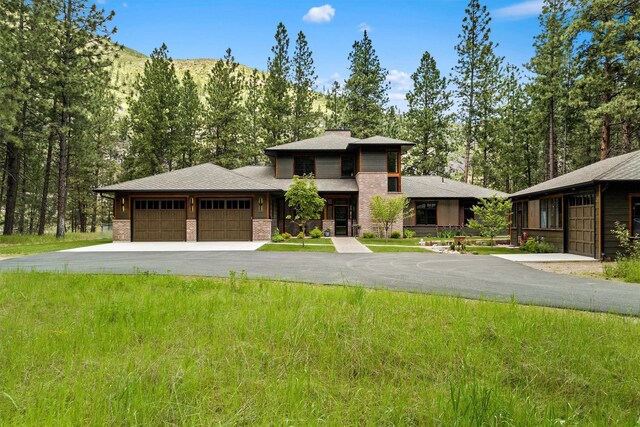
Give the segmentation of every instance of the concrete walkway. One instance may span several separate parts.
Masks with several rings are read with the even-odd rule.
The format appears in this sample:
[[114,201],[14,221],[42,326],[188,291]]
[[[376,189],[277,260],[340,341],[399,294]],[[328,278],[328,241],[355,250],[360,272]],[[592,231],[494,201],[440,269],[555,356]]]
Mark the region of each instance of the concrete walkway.
[[191,252],[242,251],[254,251],[266,243],[266,241],[236,242],[227,241],[229,242],[118,242],[77,248],[66,250],[60,252]]
[[365,246],[360,243],[356,238],[352,237],[332,237],[331,239],[338,253],[372,253],[372,251]]
[[495,254],[493,256],[511,261],[531,263],[542,262],[596,262],[600,261],[591,257],[565,253],[530,253],[526,254]]

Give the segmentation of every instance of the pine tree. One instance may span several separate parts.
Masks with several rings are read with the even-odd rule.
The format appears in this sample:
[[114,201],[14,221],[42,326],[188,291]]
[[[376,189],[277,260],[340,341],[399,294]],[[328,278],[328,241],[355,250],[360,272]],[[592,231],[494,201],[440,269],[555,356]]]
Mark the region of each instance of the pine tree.
[[330,89],[326,95],[326,109],[325,120],[326,128],[333,129],[340,129],[346,127],[345,106],[345,102],[340,83],[337,81],[333,81]]
[[179,81],[177,77],[172,59],[168,55],[167,45],[163,44],[160,48],[154,49],[149,59],[145,63],[144,72],[135,80],[133,96],[129,99],[130,111],[129,117],[130,121],[131,141],[127,158],[125,160],[125,168],[127,172],[127,178],[136,178],[173,170],[179,156],[180,133],[179,128],[180,98]]
[[354,42],[352,50],[349,55],[350,67],[350,76],[345,82],[345,94],[347,123],[351,130],[354,137],[364,138],[382,133],[384,117],[384,108],[388,100],[387,92],[390,86],[386,80],[388,74],[387,70],[381,67],[379,59],[365,30],[362,40]]
[[292,132],[292,139],[296,141],[312,137],[317,134],[317,127],[320,116],[318,112],[313,110],[313,104],[317,94],[313,91],[316,78],[315,68],[313,64],[312,53],[308,46],[306,38],[303,32],[299,32],[296,41],[292,64],[293,66],[293,104],[291,128]]
[[464,153],[464,181],[469,182],[470,167],[472,152],[478,144],[480,123],[484,114],[481,104],[480,106],[483,87],[483,69],[488,62],[485,58],[487,54],[493,51],[493,43],[490,39],[490,17],[486,6],[481,6],[478,0],[470,0],[465,12],[462,25],[462,33],[458,36],[460,41],[455,48],[458,56],[458,60],[454,70],[453,82],[456,86],[456,94],[460,102],[458,118],[464,125],[465,148]]
[[245,142],[247,150],[247,156],[246,163],[256,165],[266,162],[266,157],[263,150],[265,146],[264,141],[264,131],[261,125],[261,113],[264,80],[258,70],[253,70],[246,83],[246,96],[244,104],[244,122],[243,127],[244,131],[243,138]]
[[177,117],[179,130],[179,134],[177,167],[182,168],[192,166],[199,161],[201,148],[199,145],[199,136],[202,120],[202,105],[199,97],[197,85],[188,69],[183,76],[180,88],[179,108]]
[[452,105],[446,79],[441,76],[434,59],[428,52],[424,52],[418,68],[411,76],[413,83],[413,89],[407,93],[406,98],[408,103],[407,124],[408,138],[417,144],[410,151],[407,157],[409,163],[405,165],[405,171],[410,174],[419,175],[436,174],[445,175],[450,149],[450,134],[452,119],[449,109]]
[[291,65],[289,55],[289,38],[285,27],[280,21],[275,36],[276,43],[272,48],[273,58],[268,58],[267,75],[264,87],[264,92],[262,108],[262,126],[265,131],[265,146],[271,146],[283,144],[292,140],[291,124],[292,104],[290,89]]
[[240,137],[242,132],[243,107],[242,105],[243,79],[238,70],[239,65],[231,53],[231,49],[227,49],[223,60],[216,62],[209,76],[205,89],[205,99],[204,130],[207,143],[205,150],[205,157],[210,161],[224,167],[237,167],[244,163],[245,155]]

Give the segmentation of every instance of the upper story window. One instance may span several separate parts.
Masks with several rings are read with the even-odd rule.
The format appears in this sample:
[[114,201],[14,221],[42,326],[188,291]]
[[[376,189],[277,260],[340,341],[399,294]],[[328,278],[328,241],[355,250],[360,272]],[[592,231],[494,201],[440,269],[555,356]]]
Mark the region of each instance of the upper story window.
[[315,160],[314,156],[294,156],[294,175],[301,176],[309,174],[315,175]]
[[416,224],[421,225],[437,225],[437,203],[433,202],[428,202],[426,203],[418,203],[415,210],[416,220]]
[[399,173],[399,152],[397,151],[388,151],[387,154],[387,172],[390,173]]
[[557,197],[540,200],[540,227],[543,229],[554,229],[561,228],[562,224],[562,215],[561,198]]
[[355,164],[354,157],[350,155],[343,155],[341,158],[341,176],[344,177],[350,177],[354,176],[355,168]]

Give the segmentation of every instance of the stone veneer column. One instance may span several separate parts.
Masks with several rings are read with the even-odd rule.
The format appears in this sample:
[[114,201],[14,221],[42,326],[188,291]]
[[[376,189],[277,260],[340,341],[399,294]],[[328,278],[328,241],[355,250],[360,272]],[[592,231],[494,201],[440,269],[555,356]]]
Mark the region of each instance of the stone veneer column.
[[272,219],[253,219],[252,222],[253,223],[252,230],[252,241],[263,241],[271,239],[272,229]]
[[131,231],[130,220],[118,220],[114,219],[112,223],[112,239],[115,243],[116,241],[120,242],[131,242]]
[[187,219],[186,222],[186,241],[197,241],[197,220],[195,219]]
[[[372,222],[370,214],[370,201],[374,195],[380,195],[384,197],[391,195],[399,195],[402,193],[388,193],[388,174],[385,172],[359,172],[356,176],[356,182],[358,186],[358,204],[357,202],[358,213],[357,222],[360,226],[360,237],[365,232],[372,232],[377,233],[378,229]],[[403,232],[403,220],[393,223],[392,230]]]
[[335,221],[333,220],[322,220],[322,229],[323,233],[327,228],[330,232],[330,236],[334,236],[335,232]]

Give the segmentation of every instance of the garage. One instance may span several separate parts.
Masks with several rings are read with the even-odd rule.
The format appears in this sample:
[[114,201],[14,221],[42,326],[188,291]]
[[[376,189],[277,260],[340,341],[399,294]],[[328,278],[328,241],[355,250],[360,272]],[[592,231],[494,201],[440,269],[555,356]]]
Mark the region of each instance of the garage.
[[211,199],[199,199],[198,208],[198,241],[248,241],[252,240],[252,212],[251,199],[230,199],[215,198]]
[[149,241],[186,241],[186,218],[185,199],[135,199],[133,205],[132,240],[140,242]]
[[590,194],[585,195],[573,195],[568,197],[568,252],[574,254],[583,255],[593,257],[595,253],[595,211],[594,196]]

